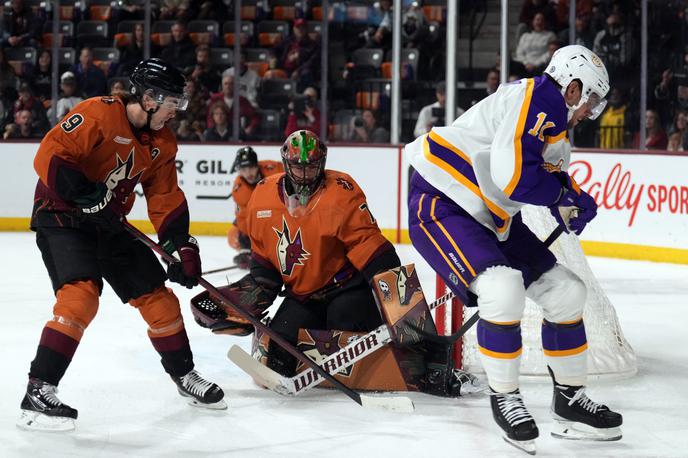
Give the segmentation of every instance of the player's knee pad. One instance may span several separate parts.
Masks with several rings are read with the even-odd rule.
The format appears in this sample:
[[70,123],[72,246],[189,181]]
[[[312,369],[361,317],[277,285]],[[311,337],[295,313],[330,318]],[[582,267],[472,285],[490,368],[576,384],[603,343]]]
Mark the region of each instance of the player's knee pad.
[[478,275],[469,288],[478,296],[479,313],[482,319],[495,323],[508,323],[521,320],[525,305],[525,289],[522,275],[520,271],[506,266],[495,266],[487,269]]
[[543,308],[544,319],[552,323],[561,323],[575,321],[582,317],[587,295],[587,289],[582,280],[570,270],[557,263],[553,268],[543,274],[538,280],[531,284],[526,292],[527,296]]
[[46,325],[79,341],[85,330],[97,313],[99,301],[99,288],[93,281],[88,280],[64,284],[56,293],[56,302],[54,306],[54,316],[52,320]]
[[178,332],[184,328],[179,302],[176,296],[167,287],[163,286],[150,293],[131,300],[129,303],[134,307],[138,309],[140,313],[149,326],[148,332],[150,337],[164,337],[172,335]]

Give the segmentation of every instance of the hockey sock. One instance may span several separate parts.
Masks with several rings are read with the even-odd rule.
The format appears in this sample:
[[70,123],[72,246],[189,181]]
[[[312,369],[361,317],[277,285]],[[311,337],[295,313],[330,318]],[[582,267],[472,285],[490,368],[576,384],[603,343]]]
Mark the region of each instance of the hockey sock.
[[520,361],[522,350],[522,343],[520,322],[504,324],[494,323],[486,320],[480,319],[477,326],[477,333],[478,347],[482,363],[488,378],[489,385],[497,392],[506,393],[518,389],[518,381]]
[[166,372],[171,375],[179,377],[185,375],[194,368],[193,358],[187,334],[183,327],[180,331],[172,335],[164,337],[149,337],[155,349],[161,355],[161,362]]
[[45,326],[42,333],[35,358],[31,363],[29,377],[34,377],[53,385],[57,386],[64,375],[71,361],[79,342],[71,337],[50,327]]
[[583,319],[570,323],[553,323],[543,319],[542,328],[542,345],[546,364],[552,369],[558,383],[573,386],[585,385],[587,370],[587,341]]

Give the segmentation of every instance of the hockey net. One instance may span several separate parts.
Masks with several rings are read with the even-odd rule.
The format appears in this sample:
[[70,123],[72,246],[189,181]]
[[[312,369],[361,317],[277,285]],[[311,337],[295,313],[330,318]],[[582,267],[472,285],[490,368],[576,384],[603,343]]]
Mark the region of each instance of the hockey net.
[[[634,375],[638,371],[635,353],[623,334],[614,308],[590,269],[577,237],[572,234],[562,234],[550,247],[560,262],[581,277],[588,289],[587,299],[584,311],[584,319],[588,343],[588,375],[594,378],[622,378]],[[528,298],[521,326],[522,330],[523,350],[521,361],[521,375],[547,375],[547,370],[542,351],[541,336],[542,309]],[[459,300],[454,299],[451,303],[437,310],[435,318],[439,332],[448,334],[457,330],[472,314],[477,312],[477,307],[466,308]],[[455,354],[456,365],[472,372],[483,372],[477,349],[476,329],[474,325],[463,339],[456,343]],[[537,236],[543,240],[555,229],[556,223],[545,207],[526,206],[522,211],[524,221]],[[441,279],[437,276],[437,296],[444,294],[447,290]]]

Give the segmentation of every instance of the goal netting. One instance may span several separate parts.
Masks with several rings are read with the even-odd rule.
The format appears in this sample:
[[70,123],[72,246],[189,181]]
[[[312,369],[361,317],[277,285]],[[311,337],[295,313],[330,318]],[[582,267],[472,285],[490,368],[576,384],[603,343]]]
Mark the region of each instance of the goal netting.
[[[566,266],[582,278],[588,289],[587,300],[584,311],[584,319],[589,348],[588,355],[588,374],[594,378],[619,378],[631,376],[637,372],[637,365],[635,353],[623,334],[614,308],[591,271],[578,239],[574,234],[562,234],[550,247],[560,263]],[[542,351],[541,336],[542,309],[528,298],[522,322],[523,353],[521,359],[521,375],[547,375],[547,370]],[[540,239],[544,240],[556,228],[556,223],[546,207],[525,206],[522,211],[523,220]],[[474,372],[482,372],[482,367],[478,355],[475,325],[458,345],[457,355],[465,369]],[[467,308],[455,300],[454,306],[436,316],[436,321],[451,320],[454,324],[445,326],[453,331],[477,311],[477,308]],[[437,291],[443,288],[440,284]],[[446,325],[440,322],[440,327]]]

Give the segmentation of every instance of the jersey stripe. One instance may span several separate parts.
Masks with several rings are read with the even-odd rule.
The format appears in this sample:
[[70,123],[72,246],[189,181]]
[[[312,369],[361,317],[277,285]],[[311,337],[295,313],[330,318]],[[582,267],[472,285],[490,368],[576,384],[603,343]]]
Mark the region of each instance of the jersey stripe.
[[457,245],[455,241],[441,222],[436,218],[435,213],[435,208],[436,202],[439,198],[438,196],[434,196],[431,202],[431,207],[430,214],[433,221],[440,229],[450,243],[454,248],[459,256],[467,267],[473,277],[477,276],[475,271],[462,252]]
[[514,172],[510,181],[505,189],[503,190],[506,195],[510,197],[519,183],[521,177],[523,156],[522,158],[522,137],[525,131],[525,124],[530,107],[534,85],[534,81],[532,78],[526,80],[526,91],[524,100],[521,106],[518,122],[514,139],[514,151],[515,155],[514,160]]
[[496,229],[498,233],[504,233],[509,226],[510,217],[507,212],[500,208],[493,202],[484,196],[478,186],[471,163],[465,154],[453,145],[450,149],[445,146],[450,143],[432,131],[430,135],[426,135],[423,141],[423,151],[426,159],[449,174],[470,191],[481,199],[487,207],[496,225]]

